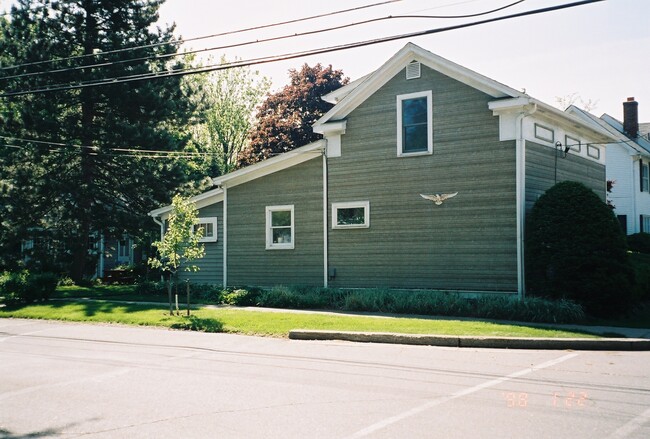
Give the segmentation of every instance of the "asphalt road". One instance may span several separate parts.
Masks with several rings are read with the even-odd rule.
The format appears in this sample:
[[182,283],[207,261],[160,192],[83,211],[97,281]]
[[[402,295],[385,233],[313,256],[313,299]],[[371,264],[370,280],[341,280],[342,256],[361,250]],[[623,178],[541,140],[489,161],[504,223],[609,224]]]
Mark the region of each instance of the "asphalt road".
[[306,341],[122,327],[0,319],[0,438],[62,437],[117,438],[597,438],[650,438],[650,352],[589,352],[479,349],[369,344],[329,341]]

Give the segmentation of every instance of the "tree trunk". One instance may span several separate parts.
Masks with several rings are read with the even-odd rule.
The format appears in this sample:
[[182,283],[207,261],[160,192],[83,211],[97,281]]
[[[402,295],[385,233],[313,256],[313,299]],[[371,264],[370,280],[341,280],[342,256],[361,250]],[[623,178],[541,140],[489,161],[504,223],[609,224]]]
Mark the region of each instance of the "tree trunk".
[[169,310],[170,316],[173,315],[173,311],[172,294],[172,273],[170,272],[168,283],[168,292],[169,306]]
[[[77,200],[79,208],[77,212],[79,224],[78,235],[72,244],[73,252],[73,263],[71,271],[71,276],[75,283],[83,279],[86,265],[89,241],[89,236],[92,230],[92,210],[94,163],[89,148],[80,148],[80,184],[77,194]],[[85,88],[80,92],[81,108],[81,134],[80,139],[83,146],[94,144],[93,125],[95,114],[95,108],[91,89]],[[83,43],[85,56],[93,54],[95,44],[98,39],[96,20],[94,14],[93,0],[86,0],[83,4],[86,14],[84,39]],[[91,77],[92,68],[82,70],[86,76]],[[94,58],[90,57],[84,62],[92,63]]]

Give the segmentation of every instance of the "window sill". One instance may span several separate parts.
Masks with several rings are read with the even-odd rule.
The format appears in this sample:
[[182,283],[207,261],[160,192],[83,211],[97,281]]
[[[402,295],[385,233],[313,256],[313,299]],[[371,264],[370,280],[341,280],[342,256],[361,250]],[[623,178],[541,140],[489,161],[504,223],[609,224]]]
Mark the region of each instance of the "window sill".
[[397,157],[413,157],[420,156],[431,155],[434,153],[431,151],[419,151],[417,152],[403,153],[399,153],[398,152]]

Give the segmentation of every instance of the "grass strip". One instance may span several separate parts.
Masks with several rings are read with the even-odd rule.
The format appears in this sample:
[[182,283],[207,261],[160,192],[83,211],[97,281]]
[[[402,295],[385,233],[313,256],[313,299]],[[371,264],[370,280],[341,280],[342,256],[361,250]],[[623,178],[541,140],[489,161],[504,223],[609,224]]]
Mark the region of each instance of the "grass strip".
[[13,309],[9,308],[0,308],[0,318],[27,318],[100,323],[114,323],[153,326],[213,332],[221,332],[281,337],[286,337],[291,329],[390,332],[409,334],[426,334],[468,336],[575,338],[599,338],[595,335],[579,332],[541,328],[523,324],[518,325],[476,321],[442,320],[403,317],[389,318],[325,314],[310,314],[256,311],[228,308],[223,309],[201,308],[192,311],[192,316],[170,316],[164,305],[127,304],[112,302],[61,302],[35,304]]

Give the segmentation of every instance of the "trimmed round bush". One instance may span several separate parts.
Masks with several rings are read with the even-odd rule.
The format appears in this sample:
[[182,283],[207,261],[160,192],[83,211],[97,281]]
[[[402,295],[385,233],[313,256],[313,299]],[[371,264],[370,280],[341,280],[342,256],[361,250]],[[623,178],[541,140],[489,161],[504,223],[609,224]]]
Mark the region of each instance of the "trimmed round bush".
[[528,217],[526,229],[526,277],[527,289],[531,294],[559,299],[573,300],[583,305],[588,314],[601,317],[613,316],[628,310],[632,303],[632,289],[634,274],[628,261],[626,239],[612,210],[592,191],[582,184],[575,182],[561,182],[552,187],[538,199]]

